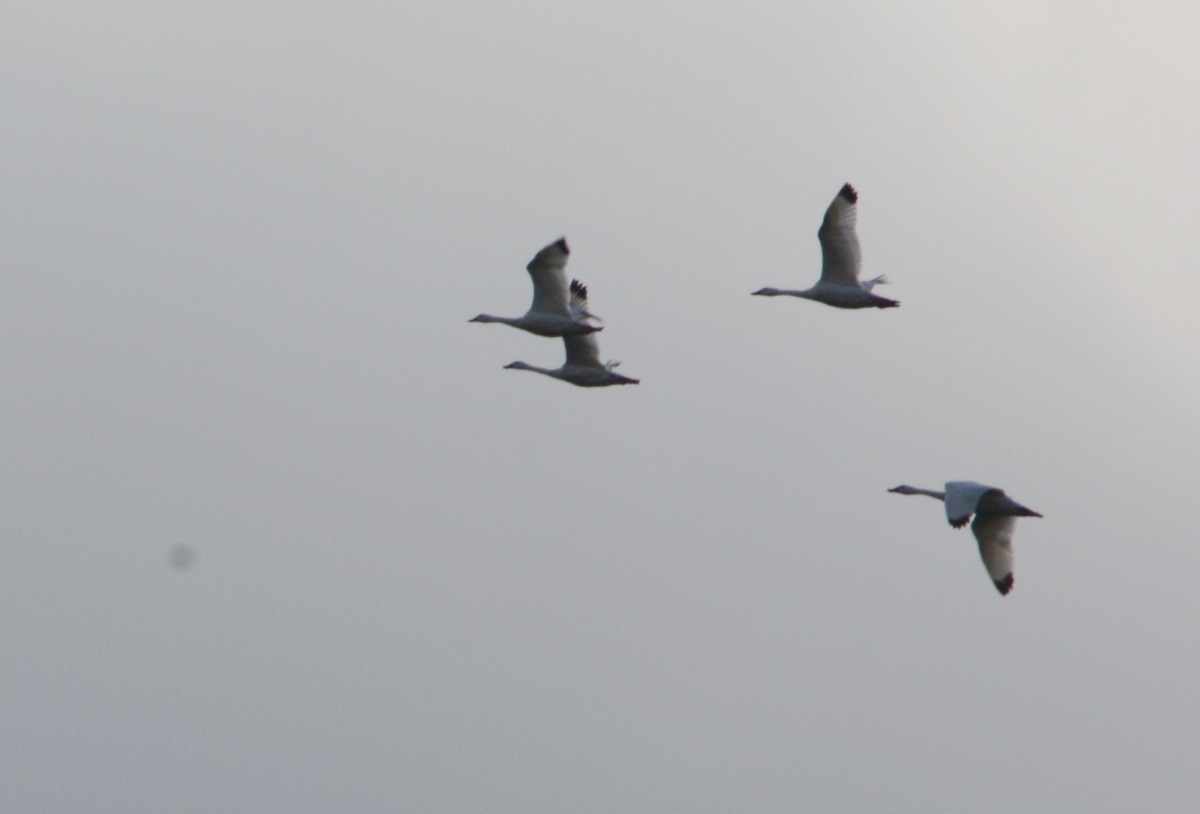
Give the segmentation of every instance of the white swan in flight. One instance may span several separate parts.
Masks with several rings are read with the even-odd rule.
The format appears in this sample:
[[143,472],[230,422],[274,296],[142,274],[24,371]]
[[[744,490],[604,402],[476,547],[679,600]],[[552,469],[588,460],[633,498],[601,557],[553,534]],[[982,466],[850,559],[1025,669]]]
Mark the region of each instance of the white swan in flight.
[[[562,336],[566,352],[566,360],[562,367],[554,369],[539,368],[517,360],[504,368],[533,371],[583,387],[598,387],[614,385],[639,384],[639,380],[617,373],[613,370],[620,362],[600,362],[597,338],[591,333]],[[571,307],[582,313],[587,313],[587,288],[576,280],[572,280],[570,285]]]
[[512,318],[480,314],[468,321],[484,323],[503,323],[544,337],[558,337],[587,334],[602,330],[602,327],[591,324],[586,320],[599,318],[585,311],[573,308],[568,293],[568,287],[565,269],[570,252],[564,237],[539,251],[527,266],[534,288],[532,304],[527,313],[520,317]]
[[857,191],[847,182],[827,208],[818,236],[822,251],[822,268],[820,280],[810,288],[802,290],[789,290],[766,287],[754,292],[753,295],[772,296],[784,295],[810,299],[835,307],[849,309],[898,307],[900,302],[872,294],[874,285],[888,283],[884,275],[860,283],[861,251],[856,231]]
[[962,528],[975,513],[972,531],[977,539],[981,556],[987,572],[1002,595],[1007,595],[1013,587],[1013,564],[1012,539],[1016,517],[1042,517],[1042,515],[1015,502],[1000,489],[968,481],[946,482],[944,492],[929,490],[903,485],[887,490],[902,495],[925,495],[943,501],[949,523],[956,528]]

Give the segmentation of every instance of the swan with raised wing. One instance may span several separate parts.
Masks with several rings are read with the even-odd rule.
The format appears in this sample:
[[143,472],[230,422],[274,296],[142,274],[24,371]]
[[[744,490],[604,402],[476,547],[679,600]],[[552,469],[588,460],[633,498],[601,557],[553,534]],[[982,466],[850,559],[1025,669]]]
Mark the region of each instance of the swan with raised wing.
[[534,292],[531,306],[524,316],[512,318],[480,314],[468,321],[484,323],[503,323],[544,337],[560,337],[589,334],[603,329],[588,321],[599,319],[584,309],[580,310],[572,306],[565,270],[570,251],[564,237],[539,251],[527,266],[533,285]]
[[1013,587],[1013,565],[1012,538],[1017,517],[1043,517],[1040,513],[1027,508],[1009,498],[1002,489],[968,481],[953,481],[945,483],[945,491],[936,491],[903,485],[892,488],[889,492],[907,495],[925,495],[944,502],[948,521],[955,528],[961,528],[975,515],[971,528],[978,542],[981,558],[990,577],[1001,594],[1006,596]]
[[752,293],[763,296],[793,296],[817,301],[835,307],[849,309],[898,307],[900,302],[871,293],[874,285],[888,283],[884,275],[859,283],[862,260],[856,228],[858,194],[850,184],[846,182],[827,209],[818,236],[822,252],[822,269],[819,281],[812,287],[802,290],[791,290],[766,287]]

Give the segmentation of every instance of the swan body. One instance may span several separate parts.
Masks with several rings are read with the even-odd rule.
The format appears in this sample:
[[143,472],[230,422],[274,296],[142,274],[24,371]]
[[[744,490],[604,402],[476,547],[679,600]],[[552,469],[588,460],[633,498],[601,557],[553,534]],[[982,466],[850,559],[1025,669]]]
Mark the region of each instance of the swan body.
[[1001,489],[969,481],[946,482],[944,491],[936,491],[903,485],[892,488],[889,492],[907,495],[924,495],[943,501],[948,521],[955,528],[962,528],[975,515],[971,528],[977,540],[982,560],[991,579],[1002,595],[1007,595],[1013,587],[1013,566],[1012,539],[1017,517],[1043,517],[1040,513],[1027,508],[1009,498]]
[[900,302],[871,293],[875,285],[889,283],[884,275],[860,283],[861,251],[856,231],[857,191],[847,182],[827,208],[818,236],[822,251],[822,270],[820,279],[814,286],[803,290],[795,290],[766,287],[752,293],[761,296],[791,296],[813,300],[835,307],[849,309],[898,307]]
[[[620,362],[600,362],[597,338],[592,334],[570,334],[562,336],[567,357],[563,366],[553,369],[541,368],[518,360],[507,365],[504,369],[512,369],[532,371],[583,387],[600,387],[614,385],[639,384],[639,380],[625,376],[614,371]],[[571,307],[582,313],[587,313],[587,288],[574,279],[570,285]]]
[[468,321],[483,323],[503,323],[544,337],[558,337],[589,334],[603,329],[587,321],[599,318],[587,312],[586,308],[578,309],[572,306],[565,269],[570,252],[564,237],[539,251],[527,266],[534,288],[532,304],[524,316],[512,318],[480,314]]

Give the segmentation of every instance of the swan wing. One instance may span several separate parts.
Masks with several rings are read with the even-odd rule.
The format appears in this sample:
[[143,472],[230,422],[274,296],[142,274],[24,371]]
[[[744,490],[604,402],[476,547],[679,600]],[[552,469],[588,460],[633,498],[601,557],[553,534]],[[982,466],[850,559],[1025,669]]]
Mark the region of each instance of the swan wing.
[[1012,539],[1016,518],[1010,515],[977,515],[972,525],[972,530],[978,542],[981,557],[989,576],[1002,595],[1006,595],[1011,591],[1013,584],[1013,562]]
[[568,285],[565,269],[569,255],[569,249],[564,237],[545,247],[537,253],[527,266],[533,284],[534,292],[530,311],[570,317]]
[[857,210],[856,203],[859,195],[848,182],[841,189],[826,211],[818,236],[822,251],[822,263],[821,282],[859,287],[858,277],[861,265],[861,252],[856,230]]
[[945,509],[949,523],[956,528],[960,528],[965,525],[976,510],[983,495],[996,490],[992,487],[969,481],[954,481],[945,483]]
[[992,489],[982,496],[977,507],[978,512],[990,514],[1041,517],[1042,515],[1018,503],[1006,495],[1005,491],[998,489]]
[[588,311],[588,303],[587,299],[588,291],[586,286],[577,280],[571,280],[569,288],[569,308],[572,318],[579,320],[586,319],[602,320]]
[[598,342],[594,334],[563,336],[566,353],[566,366],[589,367],[602,369],[606,367],[600,362]]

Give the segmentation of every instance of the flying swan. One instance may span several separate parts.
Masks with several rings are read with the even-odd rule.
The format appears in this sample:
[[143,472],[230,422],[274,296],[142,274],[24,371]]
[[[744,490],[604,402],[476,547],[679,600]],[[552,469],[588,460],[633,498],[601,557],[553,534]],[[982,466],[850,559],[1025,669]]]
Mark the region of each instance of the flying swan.
[[822,251],[822,268],[820,280],[813,287],[803,290],[787,290],[768,287],[755,291],[753,295],[772,296],[786,295],[814,300],[835,307],[847,309],[898,307],[901,303],[871,293],[874,285],[888,283],[884,275],[860,283],[861,252],[856,230],[856,213],[857,191],[847,182],[827,209],[818,236]]
[[1000,489],[968,481],[946,482],[944,492],[929,490],[903,485],[887,490],[902,495],[925,495],[943,501],[949,523],[956,528],[962,528],[975,513],[972,530],[978,542],[981,556],[987,572],[1002,595],[1007,595],[1013,587],[1013,565],[1012,538],[1017,517],[1042,517],[1042,515],[1015,502]]
[[[562,367],[554,369],[539,368],[518,360],[507,365],[504,369],[516,369],[533,371],[583,387],[600,387],[614,385],[639,384],[639,380],[621,375],[613,370],[620,362],[600,362],[598,343],[595,336],[590,333],[562,336],[566,352],[566,360]],[[587,288],[576,280],[572,280],[570,285],[571,309],[587,314]]]
[[539,251],[526,267],[533,282],[534,293],[531,306],[524,316],[513,318],[480,314],[468,321],[484,323],[503,323],[543,337],[560,337],[589,334],[603,329],[586,321],[598,318],[584,310],[578,310],[571,305],[565,269],[569,255],[569,249],[564,237]]

